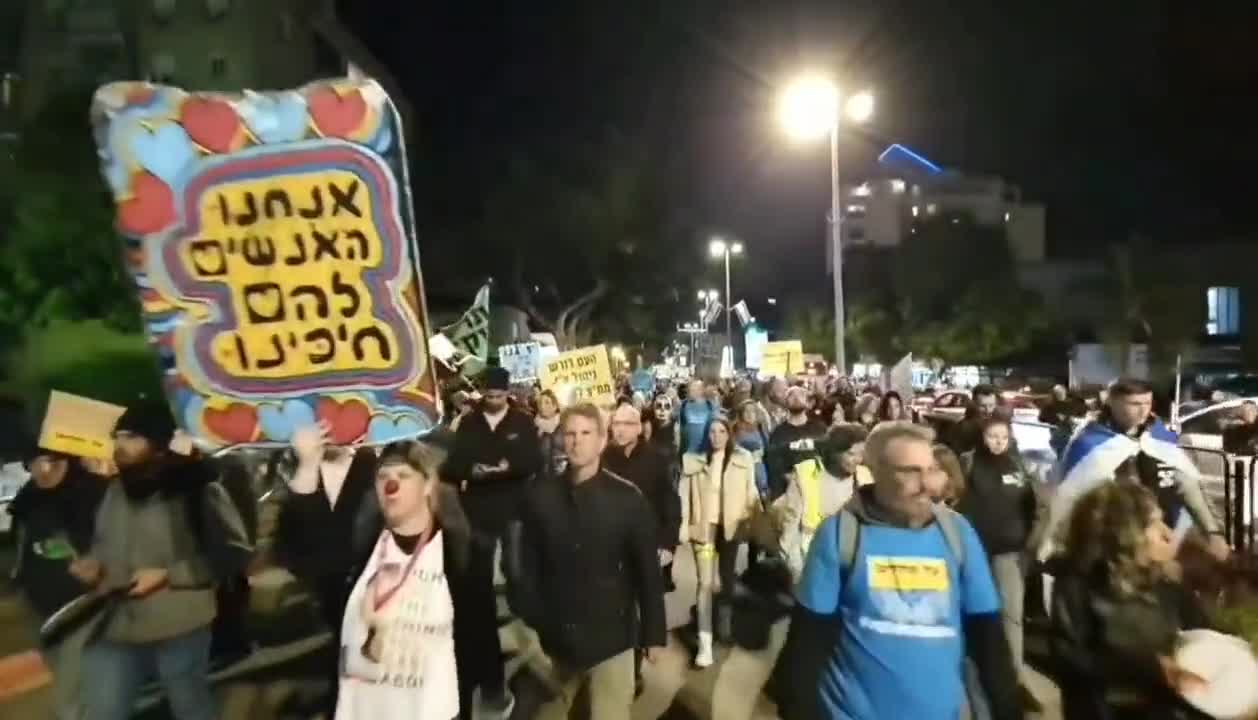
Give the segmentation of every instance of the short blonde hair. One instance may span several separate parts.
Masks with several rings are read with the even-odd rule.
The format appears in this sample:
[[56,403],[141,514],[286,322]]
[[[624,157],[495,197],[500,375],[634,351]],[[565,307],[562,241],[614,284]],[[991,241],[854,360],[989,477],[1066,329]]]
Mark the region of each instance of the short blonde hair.
[[866,463],[877,478],[879,469],[885,465],[885,457],[887,448],[892,441],[904,439],[921,442],[929,446],[933,444],[935,437],[934,431],[929,427],[906,421],[885,421],[874,427],[865,442],[865,455]]
[[598,427],[600,433],[606,433],[608,428],[608,418],[598,406],[589,402],[581,402],[570,406],[562,411],[559,424],[560,428],[565,428],[572,417],[581,417],[593,421]]

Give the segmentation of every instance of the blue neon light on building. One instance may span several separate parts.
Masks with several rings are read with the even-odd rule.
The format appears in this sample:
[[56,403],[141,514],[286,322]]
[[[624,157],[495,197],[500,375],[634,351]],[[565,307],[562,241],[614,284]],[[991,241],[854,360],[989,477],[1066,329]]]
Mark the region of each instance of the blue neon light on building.
[[888,167],[903,168],[930,174],[938,174],[944,172],[942,168],[909,148],[897,143],[889,146],[878,157],[879,163]]

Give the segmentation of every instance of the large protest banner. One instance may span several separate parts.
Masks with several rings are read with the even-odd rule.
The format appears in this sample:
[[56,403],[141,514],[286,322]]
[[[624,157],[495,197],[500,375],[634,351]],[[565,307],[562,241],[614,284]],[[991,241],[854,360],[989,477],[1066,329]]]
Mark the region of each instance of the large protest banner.
[[615,403],[615,393],[606,346],[598,345],[565,352],[544,362],[541,369],[540,380],[541,387],[555,393],[561,404],[566,407],[577,402],[592,402],[603,407]]
[[789,377],[804,371],[804,360],[801,340],[768,341],[762,345],[761,358],[759,370],[761,375],[766,376]]
[[523,343],[507,344],[498,346],[499,366],[508,371],[512,382],[517,383],[531,382],[538,378],[542,359],[541,345],[536,342],[527,342]]
[[104,172],[117,204],[117,227],[124,240],[127,261],[139,290],[147,334],[160,357],[166,394],[182,426],[209,447],[287,443],[295,428],[321,420],[330,424],[332,443],[382,443],[417,435],[434,426],[440,413],[428,343],[429,333],[399,117],[388,96],[373,80],[342,80],[315,83],[291,92],[229,94],[189,93],[177,88],[139,83],[112,83],[97,91],[91,111]]

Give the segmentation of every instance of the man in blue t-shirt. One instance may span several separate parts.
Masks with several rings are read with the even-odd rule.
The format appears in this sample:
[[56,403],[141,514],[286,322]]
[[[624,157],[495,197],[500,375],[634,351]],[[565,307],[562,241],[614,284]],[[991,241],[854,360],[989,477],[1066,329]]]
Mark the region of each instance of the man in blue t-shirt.
[[[967,520],[933,504],[946,480],[932,453],[933,432],[924,427],[897,421],[881,425],[867,438],[866,455],[876,482],[860,489],[841,513],[824,521],[812,542],[797,591],[798,602],[790,633],[797,644],[822,642],[829,646],[813,648],[811,666],[797,668],[816,682],[802,684],[796,710],[783,717],[819,717],[836,720],[881,720],[888,717],[921,720],[956,720],[964,703],[963,665],[967,652],[975,662],[995,720],[1023,717],[1016,674],[1001,622],[999,599],[981,543]],[[843,532],[839,526],[842,521],[858,522],[858,532]]]
[[688,384],[687,399],[680,404],[678,426],[680,435],[679,448],[681,454],[702,452],[706,446],[708,430],[712,421],[719,413],[719,408],[706,395],[706,387],[703,381],[695,379]]

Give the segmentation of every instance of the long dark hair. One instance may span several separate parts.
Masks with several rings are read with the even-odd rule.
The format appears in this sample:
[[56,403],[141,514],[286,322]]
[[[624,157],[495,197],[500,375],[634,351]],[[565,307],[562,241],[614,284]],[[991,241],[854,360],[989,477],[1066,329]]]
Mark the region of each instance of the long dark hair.
[[723,463],[721,472],[721,476],[724,477],[732,456],[737,448],[731,423],[725,416],[715,416],[710,422],[708,428],[708,435],[705,439],[707,463],[711,465],[715,449],[712,445],[711,440],[711,429],[713,425],[720,424],[725,428],[727,435],[726,445],[723,452]]
[[[911,420],[911,414],[908,412],[903,399],[897,391],[888,391],[882,397],[878,409],[878,419],[883,421],[890,420],[903,420],[907,419]],[[888,416],[890,405],[890,401],[894,399],[899,403],[899,415],[894,418]]]

